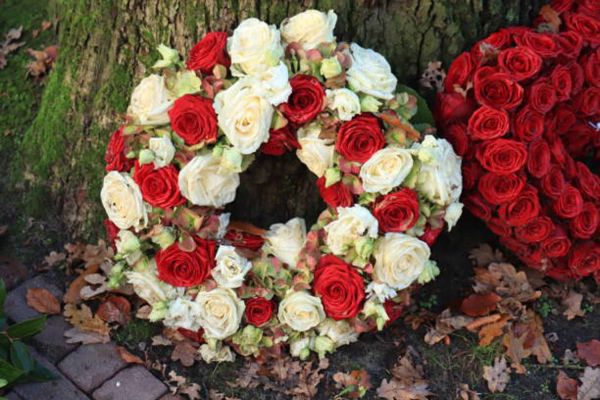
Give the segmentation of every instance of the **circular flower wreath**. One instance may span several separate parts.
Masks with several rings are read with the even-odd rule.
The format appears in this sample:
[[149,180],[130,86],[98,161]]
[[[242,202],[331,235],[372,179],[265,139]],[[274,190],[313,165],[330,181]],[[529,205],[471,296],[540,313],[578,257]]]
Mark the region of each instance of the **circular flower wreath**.
[[468,210],[484,221],[493,232],[500,236],[500,241],[528,265],[560,280],[593,276],[600,282],[600,178],[591,171],[582,160],[600,158],[600,2],[593,0],[570,1],[558,0],[543,8],[534,28],[518,27],[503,29],[474,45],[470,52],[463,53],[451,65],[444,83],[444,92],[438,95],[437,120],[445,136],[464,159],[463,170],[465,191],[464,202]]
[[[460,160],[446,140],[420,134],[431,127],[419,121],[427,119],[426,106],[417,109],[417,97],[404,91],[396,92],[397,81],[383,55],[355,44],[336,43],[333,33],[337,15],[310,10],[283,21],[280,29],[254,18],[244,20],[228,38],[225,32],[209,32],[191,51],[184,66],[175,50],[160,45],[161,60],[153,66],[162,73],[145,77],[132,93],[126,124],[112,134],[106,154],[107,172],[100,197],[108,215],[107,227],[115,241],[117,251],[110,284],[128,283],[153,308],[149,318],[202,343],[198,351],[206,362],[233,360],[232,349],[245,356],[276,350],[289,343],[293,355],[306,358],[312,349],[322,355],[357,339],[359,333],[380,328],[400,315],[414,282],[427,283],[440,272],[430,259],[430,245],[447,223],[449,230],[462,214]],[[252,162],[257,152],[277,156],[291,150],[318,177],[317,186],[328,207],[308,234],[302,218],[271,226],[267,232],[231,221],[222,208],[234,200],[242,171]]]

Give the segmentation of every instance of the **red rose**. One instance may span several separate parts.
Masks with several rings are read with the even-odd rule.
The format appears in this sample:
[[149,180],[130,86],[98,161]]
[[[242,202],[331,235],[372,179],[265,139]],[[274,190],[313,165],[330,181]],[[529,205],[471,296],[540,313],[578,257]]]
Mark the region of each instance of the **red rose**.
[[466,155],[469,147],[469,140],[467,134],[467,126],[462,123],[454,123],[446,128],[444,131],[444,138],[448,140],[451,144],[456,154],[462,157]]
[[167,209],[184,204],[187,201],[181,195],[178,184],[178,172],[172,164],[161,168],[155,169],[153,163],[141,165],[136,161],[133,178],[140,188],[144,200],[154,207]]
[[567,255],[571,247],[571,242],[566,234],[562,228],[557,227],[553,233],[547,238],[542,242],[542,249],[547,257],[554,258],[559,258]]
[[486,222],[487,227],[496,235],[501,237],[508,236],[512,235],[512,228],[503,221],[498,218],[494,217]]
[[589,87],[576,95],[573,100],[573,106],[579,113],[589,117],[593,117],[600,113],[600,88],[594,87]]
[[492,206],[484,200],[480,194],[474,192],[469,194],[468,194],[463,198],[463,202],[468,211],[476,217],[484,221],[490,220],[492,216]]
[[510,44],[511,40],[511,29],[501,29],[498,31],[493,33],[486,38],[477,43],[472,47],[471,52],[473,59],[477,62],[484,61],[489,58],[492,58],[497,52]]
[[574,59],[578,57],[583,47],[583,40],[581,36],[577,33],[572,31],[562,32],[556,37],[557,44],[559,48],[559,54],[561,58],[570,59]]
[[584,164],[578,161],[576,165],[577,171],[576,184],[578,188],[585,197],[591,200],[597,201],[600,200],[600,178],[589,170],[589,168]]
[[361,310],[363,301],[365,297],[364,282],[362,277],[353,267],[334,255],[326,255],[321,257],[316,267],[314,276],[313,289],[314,293],[321,298],[325,312],[330,317],[335,320],[341,320],[355,317]]
[[585,62],[584,67],[584,74],[586,79],[588,83],[592,86],[600,87],[600,48],[593,53],[588,56]]
[[122,172],[129,171],[133,165],[134,161],[126,157],[125,143],[123,135],[123,127],[120,127],[119,129],[113,132],[108,142],[105,154],[106,171],[117,171]]
[[550,3],[550,7],[558,13],[561,14],[572,9],[574,2],[574,0],[552,0]]
[[537,191],[532,186],[528,186],[512,201],[501,205],[498,210],[498,214],[501,219],[505,221],[508,225],[516,227],[524,225],[532,221],[536,217],[538,216],[540,209],[540,205]]
[[177,331],[179,333],[186,338],[191,340],[197,343],[203,343],[205,342],[204,335],[204,329],[201,328],[197,331],[195,331],[183,328],[178,328]]
[[573,157],[580,158],[584,158],[593,147],[593,140],[598,134],[596,130],[586,123],[578,122],[567,132],[563,138],[563,145],[565,145],[568,151]]
[[190,287],[198,285],[206,280],[215,264],[215,258],[216,242],[211,240],[205,240],[195,237],[196,247],[193,251],[184,251],[180,249],[179,245],[175,243],[165,249],[158,251],[155,257],[157,265],[159,279],[172,285],[178,287]]
[[557,43],[557,34],[540,33],[529,30],[521,36],[514,36],[513,38],[518,45],[528,47],[545,59],[555,57],[559,52],[559,47]]
[[546,141],[540,139],[531,143],[529,147],[529,152],[527,162],[527,170],[532,176],[539,179],[547,174],[551,166],[551,155],[549,147]]
[[580,192],[575,187],[571,185],[567,185],[558,198],[554,200],[553,204],[552,204],[554,212],[559,216],[563,218],[573,218],[581,212],[583,208],[583,200]]
[[529,87],[529,106],[534,110],[542,114],[549,112],[554,106],[557,100],[556,92],[553,86],[545,79],[540,79]]
[[547,174],[543,176],[540,182],[540,186],[544,194],[551,198],[555,198],[559,196],[563,191],[565,189],[566,183],[564,176],[559,166],[553,164],[550,168]]
[[225,234],[224,238],[228,243],[235,247],[248,249],[253,251],[257,251],[263,246],[265,239],[261,236],[237,230],[231,229]]
[[517,240],[520,240],[526,243],[535,243],[543,241],[549,237],[555,230],[555,225],[549,217],[545,216],[541,216],[534,219],[527,224],[515,228],[515,236]]
[[248,323],[253,325],[259,327],[267,323],[271,318],[273,313],[274,307],[273,302],[263,297],[255,297],[248,299],[245,303],[245,316]]
[[523,176],[514,174],[500,175],[494,173],[488,172],[479,181],[478,188],[480,193],[486,201],[491,204],[498,205],[514,200],[525,187],[525,179]]
[[576,279],[578,276],[569,269],[565,267],[550,267],[545,272],[547,276],[558,281],[563,282],[573,279]]
[[454,92],[455,85],[464,88],[466,87],[472,72],[475,66],[471,56],[468,52],[464,52],[456,58],[449,67],[444,83],[445,90],[449,92]]
[[327,187],[325,185],[326,181],[325,177],[320,177],[316,182],[321,196],[325,203],[330,207],[334,209],[338,207],[348,207],[352,206],[353,202],[353,196],[351,192],[346,185],[344,185],[341,181]]
[[271,129],[270,132],[269,140],[261,146],[260,150],[264,154],[275,156],[280,156],[289,151],[300,148],[300,145],[295,135],[288,125],[276,130]]
[[561,107],[556,107],[553,113],[550,118],[550,129],[554,130],[557,134],[561,135],[565,133],[576,123],[577,119],[572,109],[561,104]]
[[299,74],[290,79],[290,84],[292,88],[292,92],[287,102],[280,105],[279,109],[290,122],[297,125],[301,125],[311,121],[323,110],[325,103],[325,92],[319,80],[312,76],[308,75]]
[[513,238],[509,236],[500,237],[500,243],[516,255],[520,259],[525,263],[531,266],[532,268],[539,269],[538,264],[540,264],[542,259],[541,252],[537,251],[536,247],[527,244]]
[[528,105],[524,107],[514,116],[513,129],[515,136],[523,141],[530,142],[542,136],[545,128],[545,122],[544,115],[536,111]]
[[596,45],[600,44],[600,21],[595,18],[594,17],[582,14],[570,14],[565,18],[567,27],[568,29],[576,32],[581,35],[584,41],[588,42],[592,45]]
[[199,70],[204,74],[211,74],[215,65],[219,64],[228,68],[231,63],[226,50],[227,38],[227,32],[208,32],[191,50],[188,59],[186,63],[189,70]]
[[428,223],[423,234],[418,238],[423,241],[430,247],[434,244],[439,236],[442,232],[443,231],[443,227],[433,229]]
[[484,168],[489,171],[502,175],[517,172],[523,167],[527,159],[527,151],[524,144],[515,140],[505,139],[495,139],[484,143],[477,149],[476,157]]
[[583,68],[576,62],[569,63],[567,66],[571,75],[572,87],[572,94],[577,94],[582,90],[585,80]]
[[552,71],[550,75],[550,81],[555,90],[556,96],[557,101],[565,101],[570,99],[572,90],[572,80],[569,68],[563,65],[557,65]]
[[419,205],[417,193],[407,187],[401,190],[381,196],[376,200],[373,206],[373,215],[378,220],[380,232],[403,232],[410,229],[415,226],[419,218]]
[[555,163],[564,167],[570,157],[563,144],[562,140],[552,131],[546,130],[545,133],[545,137],[549,145],[550,151]]
[[400,303],[396,303],[388,298],[383,304],[385,311],[389,318],[386,322],[385,326],[389,325],[396,321],[403,313],[404,308],[404,304]]
[[374,115],[364,113],[354,117],[352,120],[343,123],[339,129],[335,146],[337,151],[348,161],[354,161],[362,163],[366,162],[375,152],[381,149],[385,146],[385,138],[378,119]]
[[475,187],[480,178],[485,172],[478,162],[473,162],[463,161],[462,169],[463,181],[463,187],[465,190],[469,190]]
[[189,146],[201,143],[215,143],[217,138],[217,117],[211,100],[203,97],[187,94],[175,100],[172,108],[168,112],[172,128],[184,141]]
[[600,18],[600,3],[596,0],[583,0],[579,1],[579,7],[578,12],[583,14],[596,16],[594,17],[599,18]]
[[589,241],[577,243],[572,250],[568,261],[569,267],[578,277],[584,277],[592,274],[600,270],[600,246],[597,242]]
[[442,126],[453,121],[461,120],[469,116],[476,107],[472,99],[464,97],[462,94],[454,92],[455,93],[438,93],[436,97],[436,113],[435,117],[438,124]]
[[594,204],[590,202],[586,202],[583,206],[582,211],[570,221],[569,226],[571,232],[574,237],[581,239],[587,239],[592,237],[596,231],[600,218],[598,210]]
[[106,238],[108,242],[113,248],[116,251],[116,247],[115,242],[120,230],[113,222],[108,219],[104,219],[103,223],[105,230]]
[[542,66],[542,58],[536,53],[528,47],[517,46],[517,47],[502,50],[498,55],[498,65],[514,79],[518,81],[530,78],[536,75],[540,70]]
[[484,76],[476,75],[474,82],[474,89],[475,97],[480,104],[487,105],[491,107],[512,110],[520,104],[523,98],[523,88],[511,78],[508,74],[500,72],[495,72]]
[[482,106],[475,111],[469,119],[468,124],[468,131],[472,138],[482,140],[487,140],[497,138],[505,135],[510,130],[510,123],[508,113],[505,111],[486,106]]

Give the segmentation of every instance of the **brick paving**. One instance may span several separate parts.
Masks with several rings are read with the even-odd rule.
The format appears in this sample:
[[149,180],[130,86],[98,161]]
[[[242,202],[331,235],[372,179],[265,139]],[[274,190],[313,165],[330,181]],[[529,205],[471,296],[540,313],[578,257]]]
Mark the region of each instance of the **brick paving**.
[[[65,343],[64,332],[71,327],[61,316],[50,316],[42,332],[34,337],[30,343],[33,347],[30,351],[36,360],[53,372],[57,379],[52,381],[17,385],[10,393],[3,395],[9,400],[147,400],[172,399],[165,396],[168,387],[142,366],[128,366],[120,357],[114,344],[77,345]],[[10,320],[17,322],[38,316],[40,314],[27,306],[26,293],[29,288],[46,288],[60,300],[64,293],[41,274],[26,281],[9,292],[5,304],[5,311]]]

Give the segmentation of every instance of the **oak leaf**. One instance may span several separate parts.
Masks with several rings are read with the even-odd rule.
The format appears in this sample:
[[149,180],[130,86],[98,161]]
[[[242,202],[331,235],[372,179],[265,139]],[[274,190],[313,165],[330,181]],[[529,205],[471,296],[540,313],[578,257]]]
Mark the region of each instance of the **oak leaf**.
[[126,325],[131,318],[131,306],[129,301],[125,297],[119,296],[110,296],[100,305],[96,315],[106,322],[111,323],[117,323],[120,325]]
[[370,376],[366,370],[362,369],[358,370],[353,370],[349,373],[338,372],[333,375],[333,379],[336,383],[336,388],[344,390],[339,394],[349,398],[360,398],[364,396],[365,392],[371,388]]
[[592,400],[600,398],[600,368],[596,368],[586,367],[582,376],[580,376],[581,385],[578,390],[577,396],[577,400]]
[[595,367],[600,365],[600,341],[595,339],[594,339],[587,342],[577,343],[577,356],[581,359],[585,361],[590,367]]
[[484,366],[484,371],[483,378],[486,380],[488,388],[492,393],[499,392],[503,392],[510,379],[510,371],[507,365],[506,359],[503,357],[500,358],[496,357],[492,366]]
[[567,317],[567,320],[571,320],[575,318],[584,316],[584,312],[581,309],[581,303],[583,299],[583,295],[572,290],[571,290],[566,297],[562,300],[562,304],[566,307],[565,312],[564,310],[563,315]]
[[89,266],[76,278],[72,281],[63,297],[63,300],[65,303],[78,304],[81,302],[81,298],[80,293],[83,287],[87,285],[85,278],[88,275],[98,272],[99,268],[99,264],[94,264]]
[[77,306],[70,304],[66,304],[64,308],[63,314],[70,323],[81,330],[89,332],[94,332],[110,340],[109,336],[110,328],[102,319],[92,313],[91,309],[86,304],[82,304],[80,310]]
[[495,338],[500,337],[504,333],[504,329],[508,322],[508,318],[506,316],[498,321],[491,323],[487,325],[483,326],[479,332],[479,346],[486,346],[492,343]]
[[460,309],[463,313],[471,317],[477,317],[485,315],[492,311],[496,309],[497,304],[501,301],[501,297],[494,293],[490,293],[486,294],[472,294],[462,301]]
[[26,298],[28,306],[41,313],[48,314],[60,314],[61,311],[61,307],[59,302],[53,294],[49,290],[42,288],[29,288],[26,294]]
[[125,348],[122,346],[117,346],[117,351],[121,359],[127,363],[144,365],[145,363],[141,358],[131,353]]
[[197,350],[195,346],[191,342],[187,341],[183,341],[181,342],[177,342],[171,354],[171,361],[180,361],[181,364],[186,367],[191,367],[195,361],[195,357]]
[[476,266],[481,267],[487,267],[490,263],[495,262],[504,262],[504,257],[501,251],[497,249],[495,250],[488,244],[481,244],[470,251],[468,257],[474,262]]
[[389,381],[384,379],[377,391],[377,395],[388,400],[424,400],[433,394],[428,389],[428,383],[423,377],[423,371],[421,366],[415,366],[410,355],[408,354],[399,359],[396,365],[391,369],[392,377]]

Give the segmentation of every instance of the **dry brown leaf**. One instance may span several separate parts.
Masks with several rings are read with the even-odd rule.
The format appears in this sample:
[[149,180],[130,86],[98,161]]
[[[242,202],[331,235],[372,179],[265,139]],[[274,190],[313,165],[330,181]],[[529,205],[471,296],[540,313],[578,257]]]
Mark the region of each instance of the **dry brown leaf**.
[[74,327],[64,332],[64,336],[66,339],[66,343],[96,344],[97,343],[106,343],[110,342],[110,336],[101,334],[97,332],[85,331],[77,327]]
[[471,259],[477,267],[487,267],[491,263],[495,262],[498,263],[504,261],[504,257],[501,251],[497,249],[495,250],[488,244],[480,244],[479,246],[473,249],[469,253],[469,259]]
[[63,298],[64,303],[79,304],[81,301],[81,297],[80,295],[81,289],[87,285],[85,278],[88,275],[98,272],[99,268],[99,264],[94,264],[89,266],[76,278],[73,281],[69,286]]
[[486,380],[488,388],[492,393],[503,392],[510,379],[510,371],[507,365],[506,359],[503,357],[500,358],[496,357],[492,366],[484,366],[484,371],[483,378]]
[[566,308],[562,315],[567,316],[567,320],[571,320],[577,317],[583,317],[585,313],[581,309],[581,303],[583,299],[583,295],[573,290],[571,290],[568,294],[563,300],[562,303]]
[[25,44],[24,42],[14,42],[21,37],[22,31],[22,25],[18,28],[9,30],[7,34],[5,34],[5,40],[2,42],[0,42],[0,70],[6,66],[7,62],[6,58],[9,54]]
[[122,346],[117,346],[117,351],[121,359],[127,363],[137,364],[144,365],[145,363],[141,358],[129,352],[127,349]]
[[392,377],[389,381],[384,379],[377,391],[377,396],[390,400],[424,400],[433,394],[428,389],[428,383],[423,377],[423,372],[422,367],[413,365],[413,359],[408,352],[406,356],[401,357],[395,366],[391,369]]
[[231,396],[228,396],[214,389],[209,389],[209,393],[208,400],[240,400],[239,398]]
[[50,29],[52,26],[52,22],[50,21],[43,21],[41,24],[41,29],[44,31]]
[[52,251],[49,255],[45,256],[44,259],[45,269],[49,269],[60,263],[61,263],[66,260],[66,256],[67,257],[65,253],[61,252]]
[[27,65],[28,74],[36,78],[40,77],[47,74],[53,67],[55,61],[58,54],[58,47],[54,45],[46,47],[42,50],[38,50],[28,49],[28,52],[35,60],[31,62]]
[[68,321],[74,326],[79,328],[84,331],[93,332],[97,333],[103,336],[109,337],[110,329],[106,322],[105,322],[96,315],[93,315],[91,310],[86,304],[82,304],[80,310],[77,306],[70,304],[66,304],[64,308],[63,314]]
[[468,325],[472,320],[472,318],[464,316],[452,316],[450,310],[446,308],[436,319],[436,325],[427,332],[424,339],[426,343],[432,345],[441,341],[451,333]]
[[199,384],[195,383],[188,383],[179,388],[178,393],[179,394],[185,395],[190,400],[199,400],[202,398],[200,393],[202,389],[202,388]]
[[586,367],[582,376],[578,377],[582,383],[578,390],[577,400],[592,400],[600,398],[600,368],[596,368]]
[[479,346],[486,346],[492,343],[494,339],[503,335],[505,328],[508,322],[508,317],[504,317],[498,321],[491,323],[487,325],[483,326],[479,332]]
[[59,302],[53,294],[49,290],[42,288],[31,288],[27,290],[26,297],[27,302],[28,306],[41,313],[48,314],[60,314],[61,310],[61,307]]
[[480,398],[479,394],[475,391],[470,389],[468,384],[460,384],[459,388],[457,390],[457,399],[460,400],[480,400]]
[[565,373],[563,371],[559,371],[557,378],[556,391],[558,395],[561,400],[577,400],[577,390],[578,385],[576,380],[571,378]]
[[129,301],[125,297],[119,296],[109,296],[104,302],[100,304],[96,315],[106,322],[111,323],[116,323],[120,325],[126,325],[131,318],[131,306]]
[[558,32],[561,24],[561,19],[559,13],[550,6],[552,5],[543,5],[540,10],[540,16],[545,20],[547,25],[552,28],[552,32]]
[[577,356],[586,362],[586,364],[592,367],[600,366],[600,341],[595,339],[594,339],[587,342],[577,343]]
[[184,341],[176,343],[171,355],[171,361],[180,361],[181,364],[186,367],[191,367],[195,361],[195,357],[197,350],[195,346],[191,342],[187,341]]
[[173,342],[164,336],[162,335],[156,335],[151,338],[152,342],[152,346],[169,346],[173,344]]
[[460,308],[460,311],[467,315],[471,317],[477,317],[485,315],[494,310],[502,298],[494,293],[490,293],[486,294],[472,294],[462,301]]
[[372,387],[370,380],[370,376],[366,370],[362,369],[358,370],[354,370],[349,373],[338,372],[333,375],[333,379],[336,383],[336,388],[341,389],[344,397],[351,398],[361,398],[365,393],[368,390]]
[[524,344],[526,340],[526,334],[524,334],[520,337],[515,337],[514,333],[510,329],[509,332],[504,335],[503,340],[503,344],[506,351],[506,355],[510,358],[512,362],[511,366],[516,370],[514,371],[520,374],[525,373],[525,367],[521,363],[522,359],[529,357],[531,355],[531,351],[524,348]]

